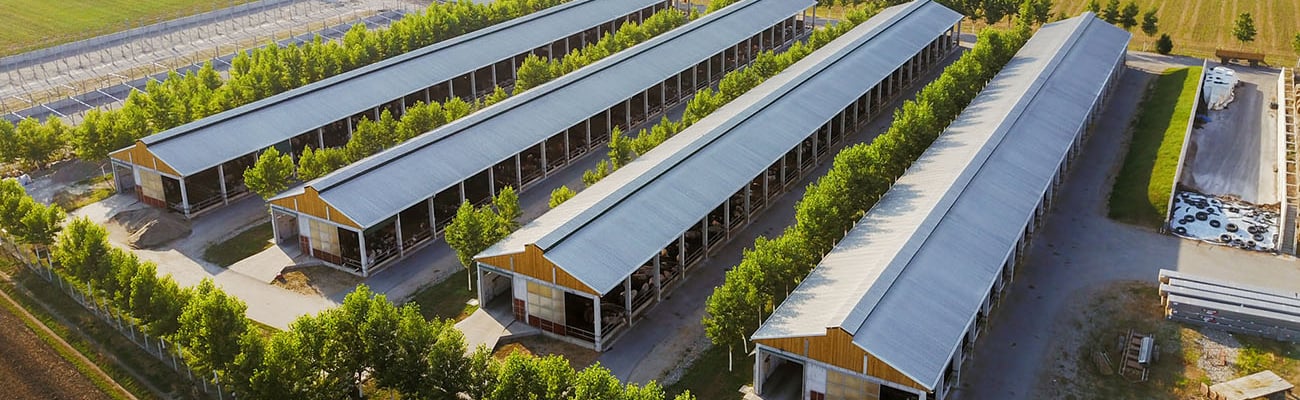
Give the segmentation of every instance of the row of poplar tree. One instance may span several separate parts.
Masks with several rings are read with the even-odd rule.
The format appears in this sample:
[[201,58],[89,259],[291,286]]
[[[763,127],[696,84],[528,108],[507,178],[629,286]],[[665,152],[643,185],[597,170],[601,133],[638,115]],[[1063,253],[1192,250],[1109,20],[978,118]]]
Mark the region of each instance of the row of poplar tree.
[[[688,101],[681,120],[674,122],[665,117],[653,127],[640,130],[636,136],[629,137],[616,127],[611,133],[607,160],[602,160],[592,169],[584,171],[582,178],[584,185],[589,187],[613,172],[667,140],[801,59],[847,32],[882,10],[881,3],[870,2],[849,9],[840,23],[814,31],[807,41],[794,43],[785,51],[778,54],[769,50],[756,55],[752,63],[744,68],[727,73],[720,81],[716,90],[709,88],[701,89]],[[575,191],[564,185],[551,192],[549,206],[554,208],[576,195]],[[711,9],[724,2],[714,2],[709,4]]]
[[[61,208],[35,203],[15,180],[0,180],[0,226],[17,240],[39,251],[48,247],[54,271],[82,290],[104,300],[120,313],[135,321],[145,332],[177,343],[190,363],[201,371],[215,372],[240,399],[338,399],[371,396],[429,399],[557,399],[663,400],[667,394],[656,383],[623,385],[611,372],[598,364],[578,371],[559,356],[538,357],[516,354],[497,360],[485,347],[469,352],[464,338],[451,320],[425,320],[414,303],[398,306],[362,285],[346,297],[341,306],[295,320],[286,331],[265,332],[247,319],[245,303],[221,290],[208,278],[195,287],[181,287],[170,275],[158,276],[156,265],[109,243],[106,229],[84,218],[66,221]],[[495,199],[502,219],[518,217],[518,205],[512,191]],[[687,392],[675,399],[694,399]]]
[[324,41],[319,36],[311,42],[280,47],[273,43],[261,48],[239,53],[232,61],[228,79],[224,79],[208,63],[197,71],[183,75],[173,72],[162,82],[150,80],[144,91],[132,91],[121,107],[114,110],[90,110],[78,126],[70,127],[53,117],[43,124],[29,117],[16,125],[0,120],[0,163],[19,162],[33,168],[41,167],[67,150],[86,160],[102,160],[110,152],[130,145],[134,140],[218,113],[403,53],[568,1],[564,0],[500,0],[482,4],[469,0],[459,0],[445,3],[434,3],[422,13],[409,14],[386,29],[368,30],[363,23],[354,25],[340,41]]
[[870,142],[846,147],[837,154],[829,171],[810,186],[795,207],[795,223],[773,239],[758,237],[752,249],[745,249],[740,264],[726,273],[723,285],[716,288],[706,302],[706,315],[703,320],[706,333],[713,343],[731,348],[738,343],[748,348],[748,334],[755,331],[763,321],[834,246],[929,146],[1015,54],[1031,35],[1030,23],[1019,23],[1011,31],[1003,31],[987,28],[980,33],[975,46],[943,71],[939,78],[924,87],[914,101],[909,100],[896,110],[890,128]]
[[400,118],[394,118],[388,110],[382,111],[377,121],[362,117],[344,147],[307,149],[299,157],[295,175],[292,158],[272,148],[264,151],[252,168],[245,171],[245,179],[251,190],[266,199],[284,190],[295,178],[302,181],[312,180],[449,123],[554,79],[687,23],[689,17],[678,9],[664,9],[649,17],[643,22],[630,21],[621,25],[619,29],[595,42],[557,58],[551,59],[530,55],[520,64],[514,87],[510,93],[498,86],[491,95],[471,103],[457,97],[441,102],[419,102],[408,108]]

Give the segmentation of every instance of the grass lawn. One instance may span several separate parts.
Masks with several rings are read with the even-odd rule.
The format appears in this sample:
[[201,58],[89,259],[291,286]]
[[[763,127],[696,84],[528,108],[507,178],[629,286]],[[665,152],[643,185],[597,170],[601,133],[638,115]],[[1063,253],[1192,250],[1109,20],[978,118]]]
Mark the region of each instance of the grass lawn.
[[665,389],[670,399],[688,390],[698,399],[723,400],[732,399],[737,400],[743,398],[739,390],[742,386],[752,384],[754,359],[752,356],[744,355],[742,349],[734,349],[733,370],[728,372],[728,360],[727,349],[722,346],[712,346],[701,354],[682,376],[679,381]]
[[0,29],[0,56],[6,56],[124,30],[186,16],[228,7],[252,0],[62,0],[58,1],[40,0],[0,0],[0,14],[6,17],[6,29]]
[[112,196],[115,192],[114,188],[111,185],[112,174],[104,174],[79,181],[70,186],[78,187],[81,186],[90,186],[89,190],[75,194],[66,190],[56,193],[52,201],[61,207],[66,211],[72,211],[107,198]]
[[1157,78],[1140,105],[1131,130],[1133,135],[1121,171],[1117,177],[1108,201],[1109,217],[1123,222],[1156,228],[1160,227],[1167,212],[1168,200],[1171,193],[1190,114],[1196,103],[1194,98],[1201,70],[1200,66],[1167,70]]
[[258,253],[272,246],[273,233],[270,221],[251,228],[222,242],[213,244],[204,250],[203,259],[222,267],[227,267],[235,263]]
[[[1212,57],[1216,48],[1234,49],[1265,53],[1269,62],[1275,65],[1293,65],[1297,55],[1290,45],[1292,39],[1300,29],[1300,2],[1287,0],[1135,0],[1144,12],[1152,7],[1158,7],[1159,26],[1161,31],[1170,35],[1174,45],[1174,53],[1203,57]],[[1250,12],[1255,20],[1257,34],[1254,41],[1244,45],[1234,39],[1232,35],[1233,24],[1237,14]],[[1054,13],[1063,11],[1069,16],[1076,16],[1084,10],[1089,0],[1055,0]],[[1142,33],[1139,26],[1133,28],[1134,37],[1130,45],[1130,49],[1154,51],[1154,40],[1160,36],[1148,37]],[[1104,8],[1107,1],[1100,1]]]
[[468,304],[469,300],[476,298],[476,294],[467,289],[467,281],[463,280],[465,272],[461,270],[438,284],[424,287],[410,298],[409,303],[414,303],[419,306],[421,314],[427,319],[439,318],[461,321],[479,308]]

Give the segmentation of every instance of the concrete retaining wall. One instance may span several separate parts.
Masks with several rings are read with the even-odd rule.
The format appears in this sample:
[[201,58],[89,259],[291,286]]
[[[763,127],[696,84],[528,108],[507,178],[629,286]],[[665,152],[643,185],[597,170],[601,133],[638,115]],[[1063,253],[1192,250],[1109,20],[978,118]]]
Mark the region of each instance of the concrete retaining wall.
[[1172,207],[1175,194],[1178,190],[1178,185],[1183,179],[1184,168],[1187,161],[1186,157],[1201,97],[1204,84],[1204,79],[1208,70],[1208,61],[1203,61],[1202,68],[1202,72],[1199,76],[1194,99],[1195,103],[1188,118],[1186,131],[1179,157],[1178,165],[1173,178],[1174,180],[1167,202],[1167,209],[1161,229],[1167,229],[1169,220],[1171,219]]

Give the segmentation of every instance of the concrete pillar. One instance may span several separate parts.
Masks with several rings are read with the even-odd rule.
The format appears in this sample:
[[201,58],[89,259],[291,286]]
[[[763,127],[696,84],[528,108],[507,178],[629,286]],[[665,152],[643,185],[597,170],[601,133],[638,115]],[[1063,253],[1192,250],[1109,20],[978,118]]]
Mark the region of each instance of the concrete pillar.
[[221,194],[223,201],[223,205],[228,205],[229,199],[227,193],[227,189],[226,182],[224,176],[224,165],[218,165],[218,170],[219,182]]
[[599,296],[596,296],[592,298],[593,304],[594,326],[593,337],[595,350],[599,352],[603,350],[601,334],[602,328],[602,319],[600,306],[601,302]]
[[399,258],[404,256],[404,245],[402,236],[401,225],[401,217],[399,212],[395,218],[394,222],[395,228],[395,232],[396,242],[398,247],[399,253]]
[[182,209],[184,214],[187,218],[190,217],[190,205],[184,177],[177,180],[180,182],[180,189],[182,197]]
[[624,299],[626,314],[625,313],[626,320],[630,327],[632,319],[633,306],[632,303],[632,286],[630,276],[624,279]]
[[654,273],[653,280],[656,292],[656,302],[662,302],[662,297],[663,287],[662,289],[661,264],[660,255],[656,254],[653,259],[654,267]]
[[365,238],[364,231],[353,231],[357,234],[360,253],[360,262],[363,276],[368,276],[368,269],[369,263],[366,244],[365,243]]

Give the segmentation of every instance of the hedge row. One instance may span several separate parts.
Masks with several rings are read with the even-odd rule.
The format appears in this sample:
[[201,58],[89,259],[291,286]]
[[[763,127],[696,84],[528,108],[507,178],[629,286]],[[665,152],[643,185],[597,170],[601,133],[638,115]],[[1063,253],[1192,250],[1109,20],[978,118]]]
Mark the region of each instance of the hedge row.
[[[618,128],[612,130],[609,143],[608,161],[603,160],[594,168],[584,172],[582,180],[588,187],[702,119],[731,101],[742,95],[814,51],[837,38],[882,10],[875,2],[850,10],[839,24],[815,31],[806,42],[797,42],[784,52],[779,54],[769,51],[758,54],[749,66],[728,73],[721,79],[717,90],[706,88],[701,90],[688,102],[682,118],[676,123],[665,117],[650,129],[643,129],[634,137],[628,137]],[[549,204],[553,208],[577,194],[565,185],[553,190]],[[720,3],[711,3],[709,10],[714,10],[713,4]]]

